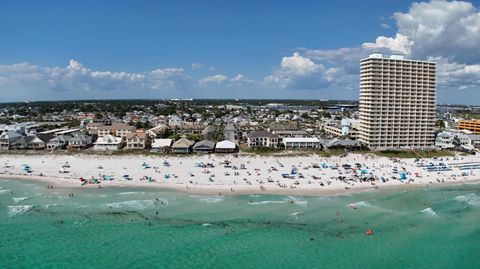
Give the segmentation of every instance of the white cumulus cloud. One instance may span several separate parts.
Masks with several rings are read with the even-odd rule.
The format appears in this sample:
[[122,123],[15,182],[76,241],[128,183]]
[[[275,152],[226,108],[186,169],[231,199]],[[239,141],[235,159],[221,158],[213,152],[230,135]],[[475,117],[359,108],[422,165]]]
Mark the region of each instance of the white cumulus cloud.
[[221,85],[229,87],[245,85],[245,84],[249,84],[255,82],[254,80],[247,77],[242,74],[238,74],[232,77],[220,74],[209,76],[199,79],[198,84],[203,86],[210,85]]
[[40,99],[51,98],[58,99],[59,95],[67,100],[69,96],[86,98],[91,97],[95,97],[97,93],[110,92],[129,92],[129,97],[135,96],[135,92],[144,91],[178,90],[185,88],[189,78],[181,68],[169,68],[157,69],[140,73],[101,71],[96,71],[85,67],[79,62],[71,59],[66,67],[43,67],[27,63],[7,65],[0,65],[0,97],[7,99],[11,99],[18,95],[15,99],[22,98],[35,98]]
[[362,44],[363,48],[370,49],[382,48],[386,48],[393,52],[397,53],[408,54],[410,53],[411,47],[414,43],[414,42],[409,40],[408,37],[401,34],[397,33],[395,37],[394,38],[390,37],[381,36],[377,37],[375,43],[373,43],[367,42]]
[[242,74],[237,74],[237,75],[230,79],[231,84],[232,83],[239,84],[245,84],[252,83],[255,81],[247,77]]
[[221,74],[217,74],[217,75],[208,76],[203,78],[199,80],[199,84],[201,85],[214,84],[220,84],[228,80],[229,78],[226,76]]
[[280,65],[272,74],[264,78],[264,82],[268,85],[288,89],[323,89],[335,84],[343,84],[345,77],[344,69],[340,67],[327,67],[322,64],[316,62],[312,59],[306,56],[302,55],[298,52],[294,52],[292,56],[287,56],[282,58]]

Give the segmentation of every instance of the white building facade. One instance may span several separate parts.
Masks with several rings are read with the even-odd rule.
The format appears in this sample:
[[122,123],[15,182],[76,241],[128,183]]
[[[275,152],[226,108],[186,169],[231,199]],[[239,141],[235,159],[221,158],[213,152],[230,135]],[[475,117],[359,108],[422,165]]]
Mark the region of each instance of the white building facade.
[[434,148],[434,132],[436,100],[436,64],[432,62],[411,60],[406,60],[401,56],[391,56],[387,59],[380,54],[373,54],[360,62],[360,93],[359,116],[359,140],[371,149],[377,150],[394,149],[423,149]]

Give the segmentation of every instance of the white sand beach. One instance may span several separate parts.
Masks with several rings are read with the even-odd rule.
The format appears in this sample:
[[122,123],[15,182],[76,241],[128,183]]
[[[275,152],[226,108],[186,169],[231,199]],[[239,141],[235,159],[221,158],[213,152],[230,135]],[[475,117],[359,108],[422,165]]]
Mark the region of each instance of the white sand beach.
[[192,193],[229,195],[266,193],[273,194],[314,195],[333,195],[342,193],[396,187],[407,188],[417,186],[470,183],[480,182],[480,156],[463,156],[433,159],[421,159],[419,163],[412,159],[392,159],[369,155],[349,154],[345,157],[331,157],[327,158],[318,156],[285,157],[240,155],[236,158],[232,155],[223,155],[155,156],[128,155],[122,156],[109,156],[80,154],[72,155],[46,155],[0,155],[0,177],[5,178],[44,181],[47,185],[59,188],[83,188],[116,186],[121,187],[142,187],[163,188]]

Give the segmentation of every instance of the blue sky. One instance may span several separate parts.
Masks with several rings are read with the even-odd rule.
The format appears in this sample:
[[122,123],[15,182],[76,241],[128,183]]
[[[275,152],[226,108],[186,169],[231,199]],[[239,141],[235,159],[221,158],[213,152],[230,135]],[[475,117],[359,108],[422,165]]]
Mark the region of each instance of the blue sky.
[[[472,103],[471,94],[479,96],[480,75],[475,72],[480,66],[480,53],[474,50],[480,40],[479,1],[467,2],[436,1],[421,3],[409,1],[353,1],[319,1],[1,1],[0,8],[0,98],[6,101],[22,100],[112,98],[162,98],[183,97],[206,98],[323,98],[358,99],[358,60],[373,51],[392,53],[402,52],[413,58],[434,59],[439,63],[439,102]],[[453,48],[449,39],[457,40],[461,37],[463,43]]]

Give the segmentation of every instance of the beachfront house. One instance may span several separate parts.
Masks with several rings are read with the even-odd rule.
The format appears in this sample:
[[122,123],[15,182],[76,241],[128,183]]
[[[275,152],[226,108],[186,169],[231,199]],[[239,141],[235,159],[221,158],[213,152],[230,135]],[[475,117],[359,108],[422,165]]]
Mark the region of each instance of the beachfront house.
[[4,131],[0,136],[0,149],[2,150],[6,150],[10,149],[12,143],[22,138],[22,135],[16,132],[10,131]]
[[138,133],[133,133],[127,134],[126,139],[126,149],[144,149],[150,146],[150,141],[149,137],[146,133],[142,133],[136,132]]
[[258,131],[254,131],[248,134],[247,135],[247,145],[251,148],[255,148],[270,147],[275,148],[278,146],[278,142],[279,138],[278,136],[270,132],[264,130],[260,130]]
[[47,149],[52,150],[60,149],[64,149],[67,147],[70,137],[63,135],[58,135],[49,140],[47,144]]
[[112,125],[104,125],[99,127],[98,130],[98,137],[102,137],[108,135],[112,135],[118,137],[126,137],[128,134],[133,133],[137,130],[134,126],[132,126],[122,123],[112,123]]
[[31,139],[31,137],[23,136],[19,139],[18,139],[10,144],[10,149],[15,150],[26,149],[28,144]]
[[224,141],[217,142],[215,148],[215,152],[218,153],[232,153],[237,152],[238,148],[236,143],[229,140],[222,140]]
[[445,149],[454,149],[455,147],[454,143],[453,143],[455,136],[453,132],[445,131],[438,133],[435,139],[435,146],[440,149],[444,150]]
[[213,152],[215,147],[215,143],[209,140],[201,140],[203,141],[196,142],[194,146],[193,147],[193,152],[198,153],[209,153]]
[[288,138],[283,138],[283,142],[285,149],[296,149],[309,148],[316,149],[321,148],[320,140],[318,138],[314,137],[286,137]]
[[194,142],[189,140],[185,138],[182,138],[173,143],[171,150],[174,153],[190,153]]
[[99,137],[98,139],[94,144],[94,149],[97,150],[114,151],[122,148],[124,143],[124,138],[122,137],[116,137],[112,135],[105,135],[107,136]]
[[92,137],[82,132],[75,132],[69,140],[68,143],[68,148],[75,149],[80,149],[88,147],[92,144]]
[[468,143],[474,147],[476,148],[480,148],[480,135],[476,134],[469,134],[467,135],[468,139]]
[[169,151],[171,147],[172,143],[172,139],[154,139],[154,140],[151,147],[152,147],[151,152],[163,152],[165,153]]
[[53,138],[53,135],[51,134],[42,134],[44,135],[39,134],[31,137],[33,138],[28,142],[27,147],[28,149],[32,149],[36,150],[45,149],[47,146],[48,141]]
[[347,139],[342,139],[334,138],[332,139],[323,139],[321,142],[323,148],[333,149],[337,148],[338,149],[348,149],[352,150],[365,148],[363,144],[357,140]]

